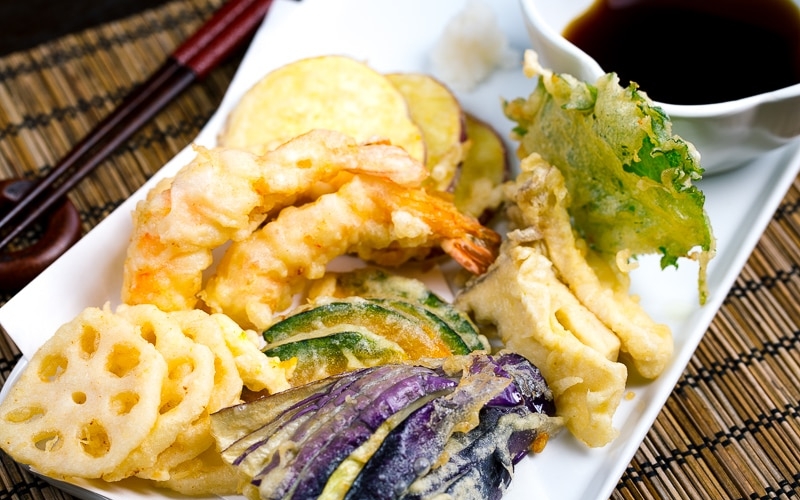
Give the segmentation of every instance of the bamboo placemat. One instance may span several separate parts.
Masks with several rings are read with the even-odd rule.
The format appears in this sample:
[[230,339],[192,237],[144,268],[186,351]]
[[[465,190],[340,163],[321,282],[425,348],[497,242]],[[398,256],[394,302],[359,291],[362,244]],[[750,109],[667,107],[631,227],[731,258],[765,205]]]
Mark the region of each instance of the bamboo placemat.
[[[693,498],[793,498],[800,492],[800,361],[798,333],[800,322],[800,181],[795,181],[773,218],[660,415],[619,482],[612,499]],[[55,40],[34,49],[0,58],[0,178],[41,176],[134,86],[157,68],[166,56],[221,4],[223,0],[176,0],[157,9]],[[89,230],[106,216],[170,158],[192,140],[217,107],[235,71],[239,59],[235,58],[195,85],[73,191],[71,197],[81,213],[84,230]],[[21,469],[7,455],[0,453],[0,500],[72,498]],[[0,338],[0,383],[5,381],[21,354],[4,334]],[[0,305],[10,297],[0,295]]]

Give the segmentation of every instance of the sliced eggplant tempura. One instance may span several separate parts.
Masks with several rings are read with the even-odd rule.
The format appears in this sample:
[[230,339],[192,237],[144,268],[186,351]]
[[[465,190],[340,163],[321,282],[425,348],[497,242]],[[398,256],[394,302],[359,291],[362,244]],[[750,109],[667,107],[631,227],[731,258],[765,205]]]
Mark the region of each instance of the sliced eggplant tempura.
[[[496,355],[481,353],[426,360],[417,365],[395,364],[362,369],[223,410],[212,415],[214,434],[226,460],[238,468],[251,481],[243,492],[251,499],[293,498],[424,499],[449,494],[459,498],[500,498],[510,482],[515,464],[531,451],[540,451],[546,442],[561,427],[548,386],[535,366],[517,353],[503,352]],[[247,415],[249,433],[237,424],[237,415]],[[277,398],[275,404],[284,411],[273,411],[271,398]],[[255,417],[260,411],[265,417],[259,423]]]

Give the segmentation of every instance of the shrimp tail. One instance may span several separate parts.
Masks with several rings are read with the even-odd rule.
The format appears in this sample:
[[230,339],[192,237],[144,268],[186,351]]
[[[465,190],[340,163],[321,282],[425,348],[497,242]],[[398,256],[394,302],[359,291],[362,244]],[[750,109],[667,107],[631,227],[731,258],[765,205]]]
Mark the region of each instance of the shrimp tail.
[[478,237],[471,235],[469,237],[456,239],[450,239],[444,240],[441,244],[441,248],[457,262],[468,271],[476,275],[480,275],[484,273],[495,260],[497,258],[500,241],[499,236],[495,231],[487,230],[482,232]]

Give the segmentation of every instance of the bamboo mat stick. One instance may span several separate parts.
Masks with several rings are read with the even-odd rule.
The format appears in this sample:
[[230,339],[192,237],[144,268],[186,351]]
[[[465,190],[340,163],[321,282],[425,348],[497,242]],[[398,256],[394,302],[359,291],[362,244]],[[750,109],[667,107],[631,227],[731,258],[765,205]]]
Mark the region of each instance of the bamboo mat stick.
[[735,285],[733,292],[723,305],[673,394],[637,453],[612,498],[775,498],[793,489],[789,478],[796,478],[800,456],[800,427],[798,423],[797,402],[800,397],[800,358],[798,351],[798,271],[800,234],[797,213],[797,186],[795,182]]

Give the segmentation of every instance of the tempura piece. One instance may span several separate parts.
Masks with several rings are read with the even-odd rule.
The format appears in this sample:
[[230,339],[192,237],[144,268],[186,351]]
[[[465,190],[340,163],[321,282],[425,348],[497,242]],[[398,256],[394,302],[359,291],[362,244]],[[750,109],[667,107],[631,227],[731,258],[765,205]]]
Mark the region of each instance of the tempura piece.
[[614,72],[600,77],[593,85],[579,81],[570,75],[556,74],[540,66],[533,51],[525,54],[525,72],[530,76],[540,75],[538,84],[529,97],[515,99],[505,104],[504,113],[517,124],[515,131],[521,143],[519,154],[521,158],[535,152],[562,171],[572,200],[570,212],[576,228],[592,249],[612,257],[622,250],[632,255],[661,254],[661,266],[677,266],[679,258],[687,257],[699,261],[700,302],[705,303],[707,293],[706,276],[708,261],[714,256],[715,242],[704,206],[704,195],[693,183],[701,178],[699,155],[693,145],[672,134],[670,119],[633,85],[622,89]]
[[160,181],[137,206],[133,214],[133,229],[124,266],[122,300],[129,304],[151,303],[168,312],[194,308],[202,283],[203,271],[212,264],[212,250],[230,240],[237,241],[246,238],[270,216],[286,206],[329,192],[348,179],[347,172],[367,172],[389,178],[402,185],[418,185],[427,175],[427,171],[400,148],[381,143],[358,145],[352,138],[337,132],[317,130],[301,136],[262,156],[231,149],[207,149],[198,147],[196,159],[180,170],[174,178]]
[[411,259],[425,257],[435,247],[440,247],[470,272],[477,274],[483,273],[495,257],[500,241],[498,234],[482,225],[474,218],[461,214],[450,201],[428,193],[422,188],[406,188],[386,179],[369,175],[358,175],[334,192],[322,196],[312,203],[284,209],[277,217],[247,239],[232,244],[220,261],[216,273],[208,282],[201,296],[210,310],[224,313],[246,328],[263,329],[271,324],[274,314],[288,307],[308,280],[322,277],[329,262],[337,256],[354,253],[363,259],[383,265],[400,265]]
[[[476,279],[456,297],[456,306],[470,313],[479,324],[494,324],[505,348],[523,355],[541,370],[554,395],[558,416],[563,418],[567,429],[578,439],[591,447],[604,446],[615,438],[619,432],[612,426],[612,419],[624,392],[628,372],[624,364],[612,361],[578,337],[595,335],[581,326],[581,333],[571,330],[575,321],[569,318],[586,318],[592,315],[570,299],[571,293],[564,294],[562,286],[546,256],[540,242],[521,242],[513,238],[504,242],[500,255],[484,276]],[[601,326],[597,335],[603,336]]]
[[167,363],[154,344],[145,339],[137,327],[106,309],[91,307],[60,327],[37,351],[0,405],[0,448],[16,461],[32,466],[37,472],[54,477],[75,476],[97,478],[110,473],[147,439],[159,418],[162,405],[162,386],[169,373]]
[[641,375],[647,378],[655,378],[661,373],[672,355],[673,349],[671,333],[668,326],[656,323],[628,293],[626,289],[614,288],[615,283],[603,282],[587,260],[586,254],[576,240],[570,221],[568,210],[570,199],[560,171],[546,162],[538,154],[532,154],[521,161],[521,172],[514,183],[508,184],[507,195],[517,206],[522,226],[535,228],[541,235],[547,254],[562,281],[567,284],[576,297],[621,339],[621,350],[629,354],[634,366]]
[[213,391],[215,378],[214,356],[207,346],[196,343],[184,335],[179,324],[166,313],[151,305],[144,304],[136,306],[119,306],[116,314],[136,326],[145,340],[151,341],[167,363],[168,373],[162,383],[159,416],[150,433],[140,445],[134,450],[112,471],[103,475],[105,481],[117,481],[133,475],[153,479],[166,477],[165,473],[154,466],[159,455],[174,443],[178,430],[188,426],[206,412],[207,405]]
[[221,497],[230,496],[241,491],[244,480],[236,469],[222,460],[220,454],[212,438],[212,443],[204,451],[194,458],[183,463],[171,470],[169,479],[162,481],[156,481],[151,484],[157,487],[174,491],[187,496],[202,497],[217,496]]
[[469,147],[467,140],[465,126],[465,116],[457,98],[447,86],[429,75],[421,73],[390,73],[385,76],[401,93],[407,102],[411,118],[419,127],[426,146],[425,163],[431,173],[425,183],[426,187],[442,191],[449,191],[458,179],[459,167]]
[[230,318],[222,314],[211,314],[210,318],[218,325],[221,335],[234,358],[235,363],[245,385],[252,391],[256,392],[267,390],[271,393],[281,392],[292,386],[288,381],[298,360],[294,359],[283,361],[276,357],[265,356],[248,336],[248,332],[244,330]]
[[419,127],[409,113],[408,104],[403,95],[386,76],[377,72],[363,61],[341,55],[322,55],[297,60],[274,69],[260,79],[244,94],[228,116],[217,142],[222,146],[248,150],[261,153],[310,130],[323,129],[340,131],[360,142],[370,141],[375,137],[381,137],[406,151],[414,159],[424,162],[426,155],[426,143]]

